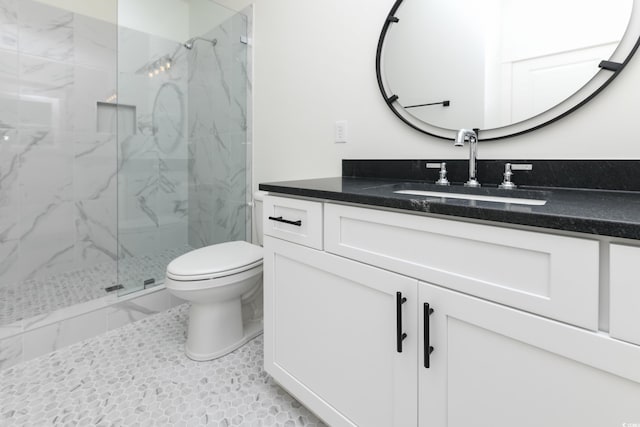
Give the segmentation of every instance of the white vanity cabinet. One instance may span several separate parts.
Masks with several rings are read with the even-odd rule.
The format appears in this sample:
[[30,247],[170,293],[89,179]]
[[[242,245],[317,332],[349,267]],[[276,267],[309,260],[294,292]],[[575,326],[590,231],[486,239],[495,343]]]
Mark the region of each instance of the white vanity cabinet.
[[[369,427],[412,426],[417,425],[417,406],[416,393],[418,377],[417,366],[417,281],[319,251],[271,237],[264,236],[265,369],[293,395],[332,426],[365,426]],[[400,306],[402,331],[408,335],[402,342],[402,352],[397,351],[397,292],[408,301]]]
[[[598,331],[600,241],[520,229],[314,201],[267,196],[265,206],[280,206],[281,211],[304,217],[309,208],[317,213],[307,217],[305,229],[323,235],[320,245],[300,240],[298,225],[280,222],[273,231],[265,213],[265,369],[284,387],[331,426],[409,427],[614,426],[640,424],[640,347]],[[397,339],[406,333],[400,353]],[[299,217],[283,218],[295,224]],[[294,210],[286,211],[289,199]]]

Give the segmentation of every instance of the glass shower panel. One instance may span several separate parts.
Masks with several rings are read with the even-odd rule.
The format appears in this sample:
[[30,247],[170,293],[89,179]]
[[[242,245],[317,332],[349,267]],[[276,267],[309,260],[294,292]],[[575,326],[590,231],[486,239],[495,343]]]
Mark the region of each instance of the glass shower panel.
[[250,213],[247,207],[247,92],[246,15],[237,14],[205,34],[204,39],[215,41],[215,46],[203,41],[195,46],[190,56],[189,107],[189,143],[191,158],[189,173],[189,244],[193,247],[200,247],[227,241],[247,239],[246,222]]
[[[247,205],[246,130],[246,50],[240,41],[240,33],[246,34],[246,18],[207,0],[165,0],[163,10],[140,10],[140,3],[133,0],[120,0],[120,14],[127,10],[127,15],[119,29],[118,50],[118,221],[118,276],[121,295],[163,283],[167,264],[181,254],[209,244],[246,238]],[[168,13],[174,22],[170,28],[149,23],[161,23]],[[146,12],[137,21],[132,12]]]
[[115,216],[117,199],[115,178],[117,165],[115,132],[98,126],[98,105],[113,103],[116,90],[116,1],[103,1],[99,6],[78,2],[68,7],[55,6],[63,2],[22,0],[18,1],[0,1],[0,327],[38,316],[40,321],[52,312],[105,296],[107,290],[116,284],[117,230]]

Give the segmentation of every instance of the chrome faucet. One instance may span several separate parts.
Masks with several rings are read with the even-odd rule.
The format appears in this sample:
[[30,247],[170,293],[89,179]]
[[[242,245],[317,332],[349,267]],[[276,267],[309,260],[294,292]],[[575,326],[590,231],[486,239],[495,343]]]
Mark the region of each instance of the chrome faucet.
[[470,150],[469,159],[469,180],[463,185],[470,187],[479,187],[481,186],[476,177],[477,167],[476,169],[477,149],[477,135],[474,130],[466,129],[460,129],[457,134],[454,145],[457,146],[463,146],[465,141],[468,141]]

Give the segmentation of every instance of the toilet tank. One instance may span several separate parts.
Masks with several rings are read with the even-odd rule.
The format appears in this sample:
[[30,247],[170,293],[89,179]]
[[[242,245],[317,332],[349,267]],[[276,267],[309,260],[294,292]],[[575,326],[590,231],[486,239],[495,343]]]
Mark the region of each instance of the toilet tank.
[[256,191],[253,195],[253,221],[255,225],[255,241],[258,245],[262,246],[263,242],[263,197],[269,193],[263,191]]

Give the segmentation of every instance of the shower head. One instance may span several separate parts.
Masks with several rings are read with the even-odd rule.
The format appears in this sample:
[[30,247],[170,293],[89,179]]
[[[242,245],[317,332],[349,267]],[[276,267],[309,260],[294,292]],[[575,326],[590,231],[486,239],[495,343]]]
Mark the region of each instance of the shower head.
[[217,39],[207,39],[200,37],[195,37],[186,41],[183,45],[186,48],[190,50],[192,49],[196,40],[202,40],[212,44],[215,47],[217,43]]

